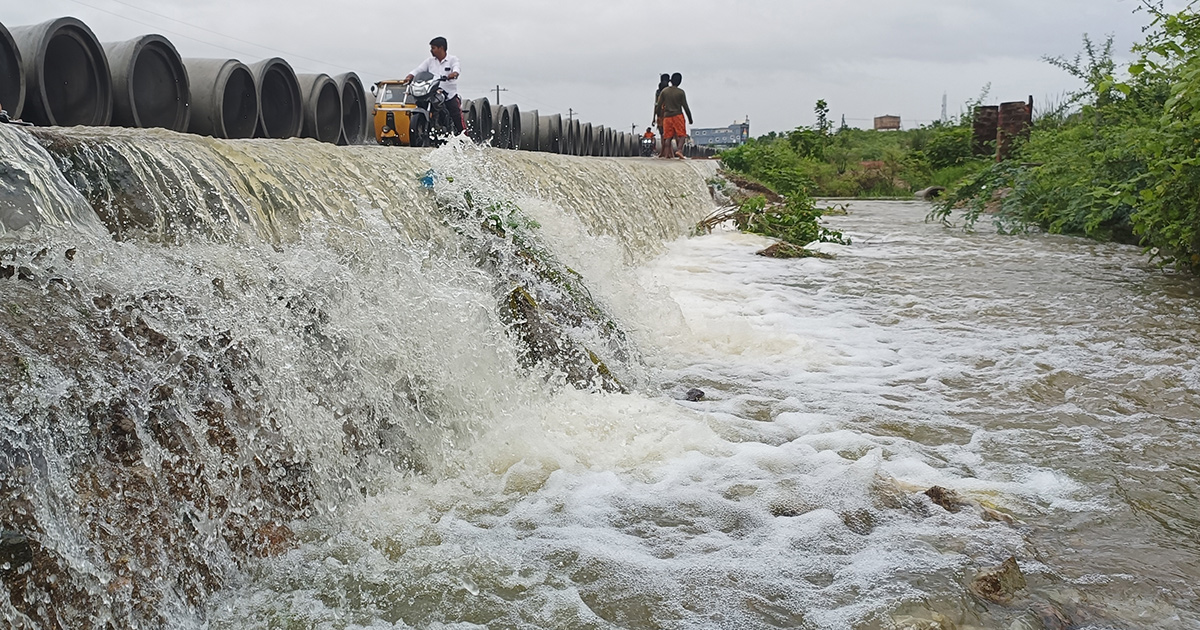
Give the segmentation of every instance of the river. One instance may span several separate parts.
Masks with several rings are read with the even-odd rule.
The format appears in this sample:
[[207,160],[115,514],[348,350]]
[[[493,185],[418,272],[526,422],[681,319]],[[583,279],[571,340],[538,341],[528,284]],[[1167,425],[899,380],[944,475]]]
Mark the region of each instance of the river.
[[[407,628],[944,628],[1199,628],[1200,316],[1197,280],[1155,269],[1135,247],[1038,234],[1010,236],[926,224],[924,203],[860,201],[826,220],[853,244],[819,246],[837,258],[782,261],[753,255],[770,241],[725,230],[702,236],[681,236],[713,206],[705,189],[713,164],[531,155],[456,145],[428,152],[289,141],[220,142],[157,132],[90,130],[41,132],[37,143],[0,128],[7,233],[0,232],[1,349],[0,472],[1,507],[0,621],[14,628],[378,629]],[[1028,584],[1003,604],[970,593],[972,578],[1012,557]],[[937,485],[962,499],[939,506],[924,492]],[[552,328],[551,350],[528,354]]]

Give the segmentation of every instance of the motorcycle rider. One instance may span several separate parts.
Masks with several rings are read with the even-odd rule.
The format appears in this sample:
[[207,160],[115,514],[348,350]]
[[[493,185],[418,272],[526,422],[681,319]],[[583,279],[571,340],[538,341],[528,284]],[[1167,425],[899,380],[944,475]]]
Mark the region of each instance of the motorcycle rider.
[[425,71],[429,72],[436,77],[447,77],[440,85],[440,89],[446,93],[445,105],[456,134],[461,134],[465,128],[465,121],[462,114],[462,105],[457,89],[457,79],[460,75],[458,57],[447,54],[447,41],[445,37],[434,37],[430,42],[430,50],[431,56],[406,76],[405,83],[411,81],[416,74]]

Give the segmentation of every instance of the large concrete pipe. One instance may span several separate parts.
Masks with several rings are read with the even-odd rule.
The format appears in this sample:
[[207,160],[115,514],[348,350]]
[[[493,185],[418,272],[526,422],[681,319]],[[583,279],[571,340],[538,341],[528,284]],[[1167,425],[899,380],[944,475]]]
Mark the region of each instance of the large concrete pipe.
[[345,145],[355,145],[363,143],[366,133],[367,117],[366,92],[360,79],[356,73],[349,72],[334,77],[341,97],[342,109],[342,131],[338,144]]
[[278,57],[261,60],[249,66],[258,89],[259,117],[254,137],[281,139],[298,136],[302,133],[304,121],[304,99],[296,74],[288,62]]
[[607,129],[602,125],[596,125],[592,127],[592,142],[590,146],[589,154],[593,156],[605,156],[605,146],[604,139]]
[[342,107],[341,98],[336,84],[330,76],[323,74],[297,74],[302,100],[303,124],[301,132],[302,137],[315,139],[322,142],[337,143],[341,135],[342,117]]
[[0,22],[0,109],[5,109],[13,119],[20,118],[22,113],[26,89],[25,75],[20,51],[7,28]]
[[547,116],[539,116],[538,127],[539,127],[538,144],[538,150],[543,152],[556,153],[562,153],[563,135],[563,125],[560,113]]
[[510,132],[509,136],[510,140],[510,149],[519,149],[520,147],[522,132],[522,121],[520,109],[516,104],[504,106],[508,111],[508,116],[510,124]]
[[519,145],[519,149],[527,151],[537,151],[542,150],[540,146],[540,117],[537,110],[531,110],[533,111],[521,112],[521,132]]
[[227,139],[253,138],[259,119],[258,92],[251,70],[247,66],[236,60],[206,59],[184,59],[183,63],[189,78],[191,89],[191,111],[188,132]]
[[577,143],[577,151],[576,155],[585,156],[589,156],[594,155],[596,128],[590,123],[585,123],[580,126],[582,127],[580,135],[581,141]]
[[493,126],[492,113],[490,104],[486,98],[471,99],[466,115],[470,137],[476,142],[481,144],[489,142],[492,138]]
[[90,29],[77,18],[64,17],[37,25],[12,28],[11,34],[20,52],[26,81],[26,90],[22,116],[33,124],[67,126],[81,125],[100,126],[109,124],[112,114],[112,89],[109,65],[103,50]]
[[510,113],[508,109],[499,105],[492,105],[491,109],[493,128],[493,134],[491,140],[491,145],[496,148],[507,149],[512,149],[512,139]]
[[578,119],[573,119],[570,121],[571,129],[571,134],[573,138],[570,155],[579,155],[584,142],[583,127],[581,123]]
[[562,136],[559,149],[560,154],[571,155],[574,153],[574,148],[577,136],[573,120],[570,119],[563,121]]
[[163,128],[181,132],[187,130],[190,114],[190,88],[188,76],[178,53],[170,41],[160,35],[152,34],[121,42],[104,43],[103,47],[109,62],[112,82],[113,110],[111,123],[118,126],[142,128]]

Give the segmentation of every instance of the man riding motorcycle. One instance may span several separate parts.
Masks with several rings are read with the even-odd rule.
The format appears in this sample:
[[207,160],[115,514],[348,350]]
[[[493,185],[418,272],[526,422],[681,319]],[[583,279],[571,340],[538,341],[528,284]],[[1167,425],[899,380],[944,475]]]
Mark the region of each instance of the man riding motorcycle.
[[446,99],[445,104],[456,135],[462,133],[465,128],[465,121],[462,114],[462,106],[457,87],[457,79],[460,75],[458,57],[447,54],[447,39],[439,36],[430,41],[430,48],[431,56],[405,77],[404,83],[412,81],[414,77],[426,71],[436,77],[446,77],[440,84],[440,89],[446,93]]

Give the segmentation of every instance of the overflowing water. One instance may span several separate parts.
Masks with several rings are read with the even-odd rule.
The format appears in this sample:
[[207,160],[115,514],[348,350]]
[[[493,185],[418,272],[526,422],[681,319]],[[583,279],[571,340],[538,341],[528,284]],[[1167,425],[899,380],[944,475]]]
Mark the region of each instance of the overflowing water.
[[[1196,280],[1150,268],[1136,248],[1054,236],[973,234],[925,223],[923,203],[860,202],[828,220],[854,243],[822,246],[837,258],[782,261],[755,256],[768,240],[726,231],[686,238],[688,227],[713,207],[706,188],[713,164],[559,157],[452,146],[433,151],[330,147],[298,141],[218,142],[162,133],[101,130],[44,133],[35,140],[0,129],[6,152],[3,181],[23,202],[1,238],[0,423],[0,621],[12,627],[330,628],[1200,628],[1195,582],[1200,574],[1200,297]],[[509,311],[516,288],[528,291],[561,349],[578,346],[597,356],[595,379],[574,378],[570,351],[531,354],[525,320]],[[971,593],[972,577],[1015,556],[1028,585],[1003,605]],[[962,505],[936,505],[924,491],[936,485],[958,493]]]

